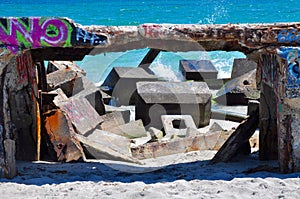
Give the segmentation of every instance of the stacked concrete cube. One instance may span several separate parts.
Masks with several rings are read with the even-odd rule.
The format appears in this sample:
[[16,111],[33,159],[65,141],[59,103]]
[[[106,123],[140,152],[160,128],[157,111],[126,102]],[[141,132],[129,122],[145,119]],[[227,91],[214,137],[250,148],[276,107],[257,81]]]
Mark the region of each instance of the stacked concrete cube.
[[140,81],[157,81],[158,79],[156,76],[148,73],[143,69],[142,68],[128,67],[114,67],[107,77],[103,84],[103,86],[111,87],[112,91],[112,97],[114,100],[115,105],[119,106],[124,105],[132,105],[135,103],[136,91],[136,83]]
[[186,80],[205,81],[208,79],[217,79],[218,72],[211,61],[209,60],[180,60],[179,67],[183,74],[186,79]]
[[163,127],[161,120],[161,115],[191,115],[197,127],[207,126],[209,123],[211,112],[211,99],[212,95],[206,83],[204,82],[137,82],[137,91],[138,95],[136,103],[136,119],[141,119],[146,127],[146,128],[153,127],[158,129],[162,129]]

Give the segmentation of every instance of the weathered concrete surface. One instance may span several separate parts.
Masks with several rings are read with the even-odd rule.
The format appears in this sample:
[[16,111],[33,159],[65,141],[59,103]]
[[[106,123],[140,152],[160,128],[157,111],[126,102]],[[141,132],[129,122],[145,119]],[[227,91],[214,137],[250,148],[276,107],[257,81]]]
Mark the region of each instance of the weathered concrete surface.
[[212,164],[220,162],[227,162],[237,154],[241,152],[244,148],[245,144],[249,145],[249,149],[245,149],[249,151],[246,153],[250,153],[250,148],[249,141],[250,138],[254,133],[258,126],[259,122],[259,111],[258,109],[250,115],[245,121],[238,126],[238,127],[230,136],[222,146],[217,153],[210,162]]
[[284,111],[284,115],[282,112],[279,119],[280,124],[279,127],[279,141],[278,145],[279,153],[279,161],[281,172],[287,173],[300,171],[300,143],[299,145],[300,139],[299,129],[300,119],[299,108],[300,102],[299,98],[293,98],[289,99],[284,99],[284,104],[281,106]]
[[102,85],[102,86],[106,86],[112,88],[112,97],[114,101],[114,103],[118,106],[125,105],[130,105],[135,104],[136,92],[136,83],[140,81],[157,81],[158,79],[156,76],[148,73],[142,68],[128,67],[114,67],[111,72],[110,72]]
[[224,85],[217,93],[215,99],[215,101],[221,104],[228,105],[247,105],[250,98],[251,99],[258,99],[259,97],[259,92],[257,88],[256,81],[256,69],[253,70],[241,76],[231,80]]
[[294,62],[298,59],[297,49],[283,47],[277,50],[278,54],[262,54],[258,63],[259,68],[261,72],[262,102],[260,107],[264,113],[261,113],[262,118],[261,123],[260,142],[260,151],[262,148],[263,154],[259,157],[262,159],[269,159],[268,154],[273,159],[278,152],[278,158],[280,171],[284,173],[294,172],[300,170],[299,163],[299,156],[296,154],[299,140],[293,140],[298,138],[299,130],[298,132],[299,126],[298,114],[299,108],[299,84],[297,81],[297,74],[293,74],[291,70]]
[[109,104],[111,100],[111,96],[104,91],[103,92],[102,88],[100,88],[102,99],[104,104]]
[[3,141],[6,157],[6,162],[4,165],[1,161],[1,168],[3,165],[4,169],[4,176],[7,178],[12,178],[18,174],[16,162],[16,158],[15,156],[16,152],[16,148],[15,141],[10,139],[5,139],[4,142]]
[[75,71],[67,68],[67,69],[58,70],[53,72],[49,74],[47,74],[47,78],[48,90],[53,90],[59,88],[61,88],[68,97],[71,97],[74,93],[74,85],[79,83],[80,79],[79,78],[81,75]]
[[54,72],[58,70],[70,69],[78,73],[79,73],[84,76],[86,75],[86,72],[75,63],[76,62],[70,61],[49,61],[48,63],[47,70],[47,74]]
[[[78,134],[76,135],[77,139],[81,142],[88,152],[91,155],[95,158],[100,159],[105,159],[130,162],[141,164],[138,160],[130,155],[129,148],[127,149],[127,143],[129,147],[129,141],[129,140],[121,136],[119,136],[96,129],[91,135],[91,137],[86,137]],[[117,146],[116,142],[120,142],[120,146],[119,143]],[[95,138],[99,136],[99,139]],[[96,134],[98,135],[93,135]]]
[[36,119],[37,105],[37,100],[38,94],[37,89],[36,72],[33,60],[29,51],[23,51],[22,53],[18,53],[13,56],[3,57],[6,64],[2,65],[0,70],[1,78],[1,96],[0,105],[1,111],[0,115],[1,125],[1,133],[2,142],[7,139],[15,140],[16,145],[16,159],[23,160],[35,160],[37,150],[36,146],[37,136],[37,123]]
[[277,119],[278,114],[276,109],[277,103],[276,95],[274,92],[273,88],[268,85],[264,83],[263,82],[261,86],[260,109],[260,132],[259,136],[260,144],[259,149],[260,147],[260,151],[259,155],[261,160],[274,160],[278,159],[278,133],[277,128],[278,130]]
[[100,116],[96,111],[90,104],[87,99],[83,98],[73,98],[58,105],[61,109],[61,110],[65,112],[75,127],[77,132],[80,134],[84,135],[92,131],[98,126],[99,126],[102,121],[101,117]]
[[233,79],[239,77],[257,68],[257,63],[246,58],[235,58],[233,64],[232,68],[231,77]]
[[195,136],[180,138],[178,138],[166,141],[155,142],[149,143],[139,146],[132,147],[131,150],[133,157],[140,159],[154,158],[167,155],[179,153],[183,153],[200,150],[218,150],[232,133],[233,130],[229,131],[219,131],[211,133],[204,134],[200,134]]
[[120,152],[120,153],[125,154],[129,156],[131,156],[130,150],[130,146],[131,140],[123,136],[118,135],[105,131],[99,129],[95,129],[93,132],[86,136],[89,139],[105,145],[108,146],[113,149]]
[[300,23],[276,23],[272,24],[233,24],[211,25],[181,24],[144,24],[137,26],[120,26],[116,27],[110,26],[88,26],[84,27],[85,30],[99,34],[114,33],[110,40],[109,45],[104,49],[98,49],[93,51],[93,53],[97,53],[105,51],[123,51],[127,50],[147,47],[169,51],[181,51],[204,50],[208,51],[215,50],[221,50],[230,51],[237,50],[248,54],[252,53],[252,49],[257,49],[257,50],[271,46],[278,47],[284,45],[297,46],[296,42],[288,37],[291,31],[299,32],[300,27]]
[[145,137],[147,136],[147,133],[143,125],[143,124],[142,120],[137,120],[126,124],[120,125],[116,127],[110,128],[109,132],[126,137],[132,139],[134,138]]
[[150,127],[148,130],[149,133],[151,137],[151,141],[158,141],[162,139],[164,135],[163,133],[164,132],[160,130],[153,127]]
[[59,89],[54,90],[48,93],[56,94],[56,95],[53,100],[53,102],[56,106],[60,106],[58,105],[61,104],[67,101],[68,101],[69,98],[66,95],[61,88],[57,88]]
[[52,144],[53,149],[56,153],[56,157],[58,161],[67,161],[65,162],[75,161],[81,158],[84,158],[84,155],[83,150],[78,140],[76,139],[75,134],[76,134],[73,128],[71,123],[67,117],[61,110],[58,109],[44,114],[45,120],[45,125],[46,133],[48,136]]
[[160,115],[191,115],[197,127],[208,125],[210,117],[210,113],[211,97],[212,95],[207,86],[206,82],[137,82],[137,88],[138,96],[136,106],[136,119],[142,119],[144,124],[146,128],[153,127],[160,129],[162,129],[162,123],[160,119]]
[[[66,60],[82,58],[82,54],[95,54],[103,52],[122,51],[149,47],[150,48],[171,51],[212,50],[238,50],[247,54],[251,53],[253,49],[259,49],[271,46],[277,47],[285,45],[294,46],[298,45],[294,38],[288,36],[300,30],[300,23],[252,24],[233,24],[211,25],[185,24],[142,24],[138,26],[81,26],[66,18],[55,18],[51,17],[45,18],[38,17],[22,18],[12,17],[10,18],[1,18],[0,22],[3,28],[0,29],[0,41],[5,48],[14,53],[20,50],[28,48],[35,49],[43,48],[37,51],[33,50],[34,57],[39,57],[46,60],[52,60],[56,57]],[[4,31],[10,26],[12,27],[11,31],[15,31],[17,25],[23,30],[22,34],[26,35],[25,39],[20,41],[16,38],[10,39],[14,32]],[[72,50],[79,50],[76,54],[68,53],[59,53],[58,48],[65,48],[66,52],[70,48],[77,48]],[[52,25],[56,27],[58,31],[54,33],[45,31],[47,26]],[[30,25],[31,29],[26,29],[24,22]],[[44,48],[49,46],[52,48]]]
[[172,138],[173,137],[185,137],[192,136],[188,134],[193,130],[197,130],[197,128],[192,117],[189,115],[162,115],[161,118],[163,125],[165,133],[163,140],[167,140]]
[[180,60],[179,64],[179,68],[186,80],[205,81],[208,79],[212,79],[216,80],[217,78],[218,72],[211,61],[209,60]]
[[103,122],[101,122],[100,126],[102,130],[108,130],[108,131],[112,128],[129,123],[130,119],[130,112],[129,110],[125,110],[123,111],[115,111],[111,113],[106,114],[101,116],[101,118]]
[[91,105],[96,111],[99,115],[101,115],[105,114],[105,110],[104,103],[102,97],[102,93],[100,89],[92,82],[88,80],[84,75],[77,79],[79,80],[74,82],[73,91],[73,95],[71,98],[71,99],[76,98],[80,99],[83,98],[87,99]]

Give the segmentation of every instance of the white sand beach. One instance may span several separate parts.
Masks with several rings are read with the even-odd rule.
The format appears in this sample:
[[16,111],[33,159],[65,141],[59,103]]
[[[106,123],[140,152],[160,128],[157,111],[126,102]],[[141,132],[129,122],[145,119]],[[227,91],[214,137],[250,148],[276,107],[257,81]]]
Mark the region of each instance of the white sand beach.
[[215,151],[197,151],[184,154],[179,154],[145,160],[143,161],[144,165],[136,165],[122,162],[108,161],[93,161],[82,163],[60,163],[38,162],[18,162],[19,175],[15,178],[11,180],[5,179],[0,179],[0,188],[1,198],[206,198],[299,198],[300,194],[300,173],[286,174],[280,174],[278,171],[278,166],[276,161],[265,162],[258,160],[258,152],[254,152],[250,156],[240,157],[236,157],[231,163],[219,163],[214,165],[210,165],[208,160],[213,157]]

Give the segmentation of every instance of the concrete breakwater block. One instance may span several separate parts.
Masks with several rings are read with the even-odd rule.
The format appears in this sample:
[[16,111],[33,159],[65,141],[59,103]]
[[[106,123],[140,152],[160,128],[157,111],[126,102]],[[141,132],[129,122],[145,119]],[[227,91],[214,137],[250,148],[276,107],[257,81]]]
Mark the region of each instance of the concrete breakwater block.
[[81,81],[79,78],[83,75],[81,75],[75,71],[74,71],[70,69],[65,69],[61,70],[58,70],[49,74],[48,73],[46,79],[47,77],[48,90],[51,90],[49,91],[59,88],[61,88],[68,97],[72,96],[73,95],[74,85],[79,84],[77,83]]
[[161,119],[161,115],[191,115],[197,127],[207,126],[209,123],[211,112],[211,99],[212,95],[206,83],[204,82],[137,82],[137,91],[138,95],[136,103],[136,119],[142,119],[143,122],[147,129],[151,127],[154,127],[158,129],[162,129],[163,127]]
[[70,61],[49,61],[48,63],[47,70],[47,74],[54,72],[58,70],[60,70],[69,69],[81,74],[85,76],[86,74],[87,73],[74,62]]
[[194,122],[192,117],[189,115],[162,115],[161,117],[164,128],[165,134],[166,134],[163,140],[167,140],[173,137],[188,137],[189,135],[190,129],[197,130],[197,128]]
[[112,88],[111,95],[114,100],[114,102],[117,106],[126,105],[131,105],[135,103],[136,89],[136,83],[140,81],[156,81],[159,79],[154,75],[152,75],[148,73],[143,69],[141,68],[127,67],[114,67],[107,77],[102,85],[102,86],[106,86]]
[[143,125],[143,124],[142,120],[138,120],[128,123],[112,128],[108,130],[106,131],[108,131],[115,134],[126,137],[132,139],[134,138],[147,137],[147,133]]
[[218,131],[210,133],[204,134],[199,134],[194,136],[190,136],[176,139],[172,139],[167,141],[153,142],[144,144],[139,146],[135,146],[131,147],[132,156],[138,159],[156,158],[156,157],[169,155],[172,154],[185,153],[193,151],[202,150],[219,150],[228,138],[233,132],[233,130],[228,131]]
[[92,82],[88,80],[85,76],[81,76],[76,83],[73,88],[73,94],[72,98],[86,98],[94,109],[96,110],[99,115],[101,115],[105,114],[105,110],[104,103],[102,97],[102,93],[100,89]]
[[219,104],[230,105],[248,105],[249,98],[250,99],[257,99],[260,97],[256,85],[256,69],[255,69],[241,76],[231,80],[224,85],[216,94],[215,101],[219,103]]
[[122,136],[119,136],[108,132],[102,131],[98,129],[95,129],[90,135],[86,137],[78,134],[76,136],[77,139],[82,143],[86,153],[92,156],[97,159],[106,159],[110,160],[130,162],[134,163],[141,164],[137,159],[131,156],[130,147],[130,140]]
[[[81,76],[76,79],[73,83],[69,82],[65,84],[71,84],[70,86],[66,86],[66,87],[59,85],[58,84],[58,89],[51,91],[58,94],[54,102],[57,106],[58,105],[62,102],[67,100],[69,98],[71,99],[76,98],[80,99],[83,98],[87,99],[90,104],[96,111],[99,115],[101,115],[105,114],[105,108],[102,97],[101,91],[95,84],[88,80],[85,76]],[[54,72],[50,74],[54,74],[57,72]],[[68,89],[63,89],[67,87]],[[68,93],[69,95],[66,94]]]
[[180,60],[179,64],[179,68],[182,72],[186,80],[205,81],[207,80],[205,79],[217,79],[218,72],[211,61],[209,60]]
[[101,116],[101,118],[103,121],[100,126],[102,130],[108,130],[108,131],[112,128],[129,123],[130,119],[130,112],[129,110],[126,110],[122,111],[115,111]]
[[70,119],[70,120],[75,127],[78,133],[84,135],[90,132],[96,128],[103,121],[100,116],[87,100],[88,99],[82,98],[72,98],[68,100],[59,104],[58,105],[59,108],[65,112]]
[[234,59],[231,75],[232,80],[233,79],[241,76],[257,68],[257,63],[246,58],[237,58],[239,59]]
[[54,90],[59,88],[64,92],[67,97],[82,98],[86,98],[94,109],[96,110],[98,114],[102,115],[105,114],[105,110],[104,103],[102,97],[102,93],[100,89],[92,82],[88,80],[85,76],[83,76],[81,72],[77,72],[76,70],[72,70],[72,68],[66,68],[64,69],[60,69],[48,74],[47,77],[48,86],[49,90]]

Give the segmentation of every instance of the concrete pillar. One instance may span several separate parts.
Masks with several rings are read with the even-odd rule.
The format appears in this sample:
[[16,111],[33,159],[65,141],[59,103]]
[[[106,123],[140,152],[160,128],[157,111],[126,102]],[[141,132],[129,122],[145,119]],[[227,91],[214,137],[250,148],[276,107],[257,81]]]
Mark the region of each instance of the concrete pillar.
[[261,90],[260,133],[260,158],[264,160],[276,158],[276,149],[277,149],[280,171],[286,173],[300,171],[300,135],[299,131],[300,123],[300,74],[298,71],[299,67],[298,62],[300,49],[291,47],[287,48],[283,47],[277,50],[277,54],[263,54],[259,63],[259,67],[261,67]]
[[0,91],[1,96],[0,101],[0,139],[1,143],[0,150],[0,158],[2,170],[1,175],[10,178],[14,177],[17,173],[15,159],[26,160],[35,160],[37,153],[36,143],[37,141],[36,129],[37,125],[36,115],[37,109],[37,83],[35,66],[31,56],[30,51],[23,51],[13,55],[9,54],[4,60],[2,56],[0,59],[1,74]]

